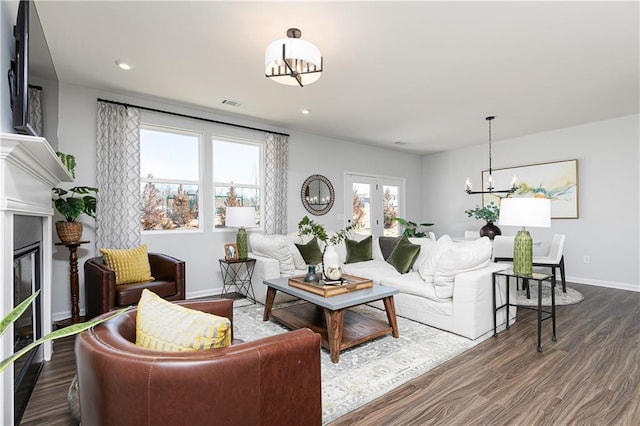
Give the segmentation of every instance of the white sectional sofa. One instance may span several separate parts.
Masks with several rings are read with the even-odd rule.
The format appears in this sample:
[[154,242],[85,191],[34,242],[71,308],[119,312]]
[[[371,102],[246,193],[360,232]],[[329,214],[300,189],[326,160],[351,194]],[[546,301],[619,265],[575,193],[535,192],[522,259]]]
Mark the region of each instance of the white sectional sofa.
[[[392,264],[386,261],[377,237],[372,242],[372,260],[345,264],[346,250],[343,243],[336,247],[345,273],[368,278],[379,284],[396,288],[401,292],[394,297],[396,313],[400,316],[469,338],[475,339],[493,329],[492,272],[506,267],[491,262],[491,243],[485,238],[473,241],[455,242],[443,235],[436,243],[429,239],[409,239],[412,243],[421,245],[420,252],[410,271],[401,275]],[[250,257],[257,259],[252,284],[257,300],[264,304],[267,289],[263,281],[283,276],[300,275],[306,273],[306,266],[301,258],[293,259],[298,253],[293,242],[305,242],[295,234],[284,236],[250,236]],[[502,305],[506,299],[505,284],[501,281],[496,290],[497,304]],[[506,321],[504,308],[497,316],[498,326]],[[277,303],[292,299],[284,294],[278,293]],[[515,282],[510,287],[510,298],[515,301]],[[510,318],[515,318],[516,308],[512,306]],[[371,305],[382,308],[382,304],[377,302]]]

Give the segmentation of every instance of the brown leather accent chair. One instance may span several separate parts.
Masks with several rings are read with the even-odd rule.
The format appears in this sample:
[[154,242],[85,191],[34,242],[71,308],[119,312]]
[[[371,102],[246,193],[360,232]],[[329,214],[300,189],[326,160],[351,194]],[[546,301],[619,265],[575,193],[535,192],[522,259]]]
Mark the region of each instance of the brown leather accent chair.
[[144,289],[150,290],[166,300],[175,301],[185,299],[185,262],[167,255],[155,253],[148,253],[151,271],[154,281],[120,285],[116,286],[115,272],[107,267],[103,257],[95,257],[87,260],[84,265],[85,293],[85,302],[86,318],[90,319],[99,315],[119,308],[137,304]]
[[[320,360],[320,335],[308,329],[301,329],[249,342],[234,341],[230,347],[186,352],[159,352],[135,346],[136,308],[81,333],[76,337],[75,348],[80,400],[81,424],[94,426],[109,425],[320,425],[322,420]],[[226,299],[176,302],[182,306],[227,317],[233,322],[233,301]]]

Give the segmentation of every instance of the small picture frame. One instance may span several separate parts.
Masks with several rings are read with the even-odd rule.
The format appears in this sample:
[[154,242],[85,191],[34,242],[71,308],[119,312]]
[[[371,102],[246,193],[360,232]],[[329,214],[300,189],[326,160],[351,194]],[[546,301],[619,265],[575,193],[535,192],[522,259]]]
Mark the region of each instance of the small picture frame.
[[236,261],[239,259],[238,255],[238,251],[237,244],[233,243],[229,243],[224,245],[225,260],[230,261]]

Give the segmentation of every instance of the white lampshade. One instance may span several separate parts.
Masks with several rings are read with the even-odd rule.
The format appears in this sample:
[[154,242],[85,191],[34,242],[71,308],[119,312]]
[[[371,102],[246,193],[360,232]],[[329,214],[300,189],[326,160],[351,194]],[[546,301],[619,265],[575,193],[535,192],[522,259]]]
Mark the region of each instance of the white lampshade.
[[256,226],[255,207],[227,207],[225,215],[225,227],[234,227],[238,228],[245,227],[251,227]]
[[502,198],[500,205],[499,225],[509,226],[536,227],[551,227],[551,209],[550,200],[545,198]]
[[[322,68],[322,55],[318,48],[312,44],[299,38],[290,37],[277,40],[269,44],[265,51],[265,74],[279,83],[287,85],[298,85],[298,82],[287,73],[286,67],[282,59],[283,55],[283,44],[285,47],[285,58],[292,60],[294,71],[301,72]],[[302,85],[311,84],[320,78],[322,72],[315,72],[307,74],[301,74]]]

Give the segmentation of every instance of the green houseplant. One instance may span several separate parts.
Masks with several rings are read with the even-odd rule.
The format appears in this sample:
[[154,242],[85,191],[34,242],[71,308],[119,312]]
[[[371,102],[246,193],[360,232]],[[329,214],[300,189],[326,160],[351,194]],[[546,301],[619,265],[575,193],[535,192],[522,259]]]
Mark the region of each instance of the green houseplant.
[[501,235],[501,231],[499,227],[495,225],[499,218],[499,206],[493,202],[481,207],[477,206],[473,209],[469,209],[465,211],[468,217],[472,217],[478,220],[483,220],[487,223],[480,229],[480,236],[486,236],[493,240],[496,235]]
[[418,238],[422,238],[427,236],[425,232],[417,231],[421,227],[426,227],[433,226],[433,223],[422,223],[418,224],[415,222],[409,221],[403,218],[395,217],[394,220],[404,227],[404,230],[402,236],[409,238],[412,237]]
[[60,239],[64,243],[72,243],[80,240],[82,233],[82,223],[75,220],[81,215],[86,214],[95,219],[95,215],[97,204],[96,197],[90,193],[97,193],[98,189],[94,187],[84,186],[78,186],[67,190],[60,188],[54,188],[52,189],[56,197],[53,200],[55,208],[66,220],[56,222],[56,230]]
[[[93,194],[98,192],[98,188],[87,186],[79,186],[68,189],[58,188],[51,188],[55,196],[53,200],[55,208],[66,220],[56,222],[56,230],[60,239],[64,243],[72,243],[80,240],[82,233],[82,223],[75,221],[80,215],[85,214],[95,219],[95,215],[97,204],[96,198]],[[76,164],[74,155],[56,152],[61,161],[69,171],[74,178]]]
[[[108,317],[96,319],[82,323],[73,324],[64,328],[56,330],[32,342],[17,352],[6,358],[0,362],[0,372],[3,371],[16,360],[38,346],[48,341],[70,336],[74,335],[119,315],[127,311],[129,307],[116,311]],[[0,321],[0,337],[4,335],[9,328],[17,319],[21,317],[28,307],[39,294],[41,290],[38,290],[18,305]]]

